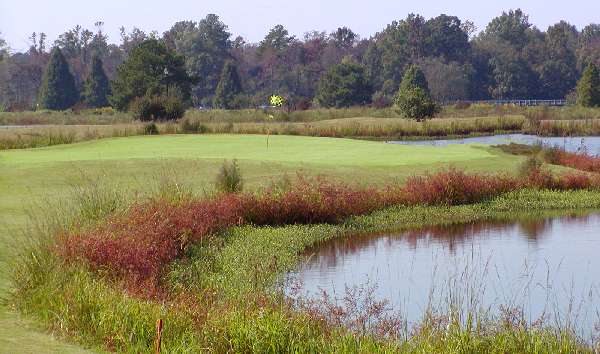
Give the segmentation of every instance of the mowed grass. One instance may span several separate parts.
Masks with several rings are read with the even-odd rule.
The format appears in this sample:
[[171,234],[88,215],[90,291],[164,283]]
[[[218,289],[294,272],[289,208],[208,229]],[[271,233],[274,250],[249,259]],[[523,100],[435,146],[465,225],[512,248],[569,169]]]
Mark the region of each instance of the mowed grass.
[[[152,180],[176,175],[178,179],[197,189],[209,189],[222,162],[226,159],[238,159],[248,189],[263,185],[284,174],[292,175],[299,170],[310,175],[324,175],[354,183],[375,184],[404,179],[409,176],[452,166],[470,171],[485,172],[514,172],[524,158],[507,154],[490,147],[475,145],[457,145],[446,147],[393,145],[377,142],[342,139],[287,136],[270,136],[268,149],[265,136],[253,135],[165,135],[106,139],[46,148],[4,151],[0,152],[0,297],[9,287],[10,261],[22,237],[21,229],[27,226],[27,211],[36,204],[51,207],[67,196],[74,186],[90,183],[99,178],[142,192],[150,191]],[[0,310],[0,352],[29,353],[77,352],[82,349],[59,342],[3,306]]]
[[399,166],[482,160],[494,157],[489,150],[467,145],[458,145],[443,149],[427,146],[400,146],[379,142],[294,136],[270,136],[267,149],[267,137],[259,135],[169,135],[165,136],[142,136],[108,139],[83,143],[28,150],[8,151],[0,153],[0,163],[5,165],[102,160],[174,158],[197,159],[232,159],[273,162],[335,165],[368,166]]

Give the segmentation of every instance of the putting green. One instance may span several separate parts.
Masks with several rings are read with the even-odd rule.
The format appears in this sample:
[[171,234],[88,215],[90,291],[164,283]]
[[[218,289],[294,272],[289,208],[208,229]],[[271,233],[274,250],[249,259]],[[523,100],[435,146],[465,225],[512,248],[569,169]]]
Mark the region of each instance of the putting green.
[[232,159],[277,162],[357,166],[394,166],[445,163],[494,158],[494,153],[475,145],[453,145],[443,148],[428,146],[410,146],[346,139],[288,136],[270,136],[268,149],[265,136],[255,135],[170,135],[166,136],[145,136],[107,139],[81,143],[44,148],[6,151],[0,153],[0,165],[18,165],[54,162],[66,162],[98,160],[194,158],[211,159]]

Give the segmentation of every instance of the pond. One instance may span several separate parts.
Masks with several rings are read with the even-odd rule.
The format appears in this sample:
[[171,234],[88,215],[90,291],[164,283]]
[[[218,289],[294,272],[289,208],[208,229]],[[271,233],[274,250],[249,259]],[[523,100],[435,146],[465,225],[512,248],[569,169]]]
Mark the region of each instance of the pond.
[[589,154],[600,155],[600,137],[541,137],[533,135],[517,134],[500,135],[454,139],[425,140],[405,141],[391,141],[388,143],[411,145],[425,145],[444,146],[454,144],[465,144],[474,143],[492,145],[498,145],[514,143],[532,145],[540,143],[547,146],[558,146],[568,151],[573,152],[581,151],[584,146]]
[[582,216],[556,217],[548,218],[524,217],[512,222],[502,221],[428,228],[395,234],[346,237],[328,241],[308,251],[305,259],[297,270],[288,275],[288,296],[315,299],[324,291],[334,298],[342,299],[346,288],[371,286],[376,299],[389,301],[389,309],[400,314],[409,325],[418,323],[426,310],[446,311],[449,303],[460,309],[461,313],[487,311],[492,314],[501,306],[520,307],[532,323],[543,315],[554,324],[576,324],[577,330],[590,335],[599,318],[600,300],[597,293],[600,289],[600,213]]

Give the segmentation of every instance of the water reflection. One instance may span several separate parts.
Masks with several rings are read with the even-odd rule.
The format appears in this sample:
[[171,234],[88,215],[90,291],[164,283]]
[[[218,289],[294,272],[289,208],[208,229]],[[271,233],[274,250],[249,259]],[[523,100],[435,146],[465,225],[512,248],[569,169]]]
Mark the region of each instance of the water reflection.
[[559,320],[561,311],[579,300],[579,310],[591,318],[578,319],[578,324],[588,329],[592,328],[600,302],[594,290],[600,282],[597,271],[600,267],[600,214],[541,218],[532,216],[509,222],[499,220],[482,223],[460,224],[431,227],[389,235],[360,235],[331,240],[308,251],[306,261],[290,276],[301,281],[303,295],[310,297],[324,290],[332,294],[341,294],[346,286],[359,286],[367,282],[377,285],[377,297],[389,300],[395,310],[401,310],[409,321],[417,321],[430,304],[433,288],[440,301],[451,293],[465,293],[465,297],[476,291],[478,304],[485,307],[510,304],[522,305],[534,320],[550,310]]
[[562,225],[569,224],[573,226],[584,227],[591,222],[589,220],[598,216],[584,216],[576,215],[564,216],[557,219],[549,217],[543,218],[535,217],[524,217],[507,225],[506,221],[494,220],[483,223],[455,224],[432,226],[408,231],[398,234],[372,234],[341,238],[321,244],[315,249],[309,249],[305,254],[311,258],[311,254],[315,253],[320,257],[324,257],[328,265],[335,266],[335,259],[351,255],[378,244],[384,247],[393,247],[396,242],[406,243],[407,249],[414,250],[433,242],[448,249],[450,253],[454,254],[457,248],[463,246],[467,243],[472,242],[473,238],[478,238],[478,242],[496,236],[509,228],[517,228],[520,235],[525,239],[534,244],[551,234],[553,224],[558,223]]
[[504,134],[500,135],[454,139],[421,140],[411,141],[391,141],[388,143],[411,145],[423,145],[444,146],[456,144],[467,144],[474,143],[490,145],[501,145],[513,143],[532,145],[537,144],[542,144],[548,146],[557,146],[571,152],[580,152],[584,151],[590,154],[596,155],[600,155],[600,137],[541,137],[532,135],[518,134]]

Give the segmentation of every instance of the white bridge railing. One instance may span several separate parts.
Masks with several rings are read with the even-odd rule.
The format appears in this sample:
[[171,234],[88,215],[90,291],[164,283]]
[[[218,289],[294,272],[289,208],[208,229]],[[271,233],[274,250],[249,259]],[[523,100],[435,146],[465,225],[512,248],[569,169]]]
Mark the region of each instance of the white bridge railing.
[[502,105],[530,106],[566,106],[568,103],[566,99],[539,100],[539,99],[502,99],[500,100],[467,100],[451,101],[443,103],[447,105],[459,103],[479,104]]

